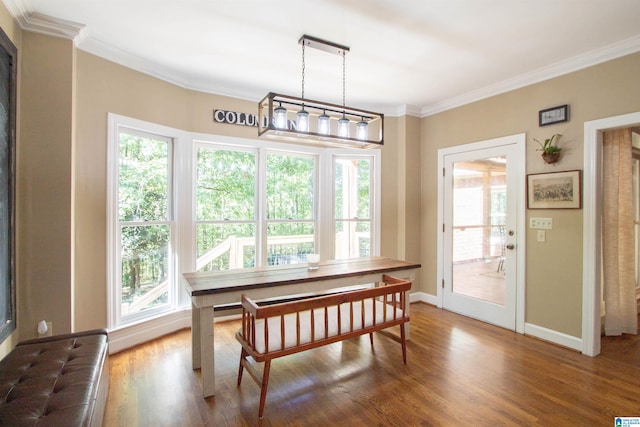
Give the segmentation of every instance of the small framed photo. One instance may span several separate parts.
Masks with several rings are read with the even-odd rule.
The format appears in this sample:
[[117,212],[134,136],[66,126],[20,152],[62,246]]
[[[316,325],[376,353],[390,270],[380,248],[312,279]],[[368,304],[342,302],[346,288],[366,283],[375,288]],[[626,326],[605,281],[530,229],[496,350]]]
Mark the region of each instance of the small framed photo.
[[581,170],[575,170],[573,171],[535,174],[527,174],[527,205],[528,209],[581,209]]
[[555,124],[556,123],[565,122],[569,120],[569,110],[568,105],[564,105],[550,108],[539,111],[539,127]]

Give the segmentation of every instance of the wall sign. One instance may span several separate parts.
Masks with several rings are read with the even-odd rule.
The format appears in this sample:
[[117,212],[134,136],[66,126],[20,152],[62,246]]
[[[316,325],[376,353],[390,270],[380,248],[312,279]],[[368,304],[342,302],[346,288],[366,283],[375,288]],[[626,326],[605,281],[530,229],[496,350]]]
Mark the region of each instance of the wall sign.
[[[220,123],[254,127],[258,127],[258,116],[255,114],[251,114],[247,113],[230,111],[224,110],[214,110],[213,114],[213,118],[214,122]],[[266,116],[264,119],[266,120]]]

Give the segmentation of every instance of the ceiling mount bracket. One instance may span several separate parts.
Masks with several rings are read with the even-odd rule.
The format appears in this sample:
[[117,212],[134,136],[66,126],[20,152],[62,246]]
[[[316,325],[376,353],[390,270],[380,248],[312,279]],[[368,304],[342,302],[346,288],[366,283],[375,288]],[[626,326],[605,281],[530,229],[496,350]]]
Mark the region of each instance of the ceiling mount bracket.
[[350,52],[350,48],[346,46],[331,42],[311,36],[305,34],[299,39],[298,44],[304,44],[305,47],[309,47],[327,52],[341,56],[346,53]]

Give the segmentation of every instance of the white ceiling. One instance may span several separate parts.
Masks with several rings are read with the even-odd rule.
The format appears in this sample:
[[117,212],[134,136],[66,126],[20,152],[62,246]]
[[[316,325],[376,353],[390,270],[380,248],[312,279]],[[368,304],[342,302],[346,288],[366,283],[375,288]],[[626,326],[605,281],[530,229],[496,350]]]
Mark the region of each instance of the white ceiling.
[[[351,47],[346,59],[346,105],[377,110],[390,114],[404,112],[426,115],[555,76],[640,50],[640,0],[233,0],[2,0],[23,27],[33,12],[84,25],[81,36],[76,39],[78,48],[188,88],[258,101],[269,91],[298,96],[301,91],[301,49],[297,39],[306,34]],[[305,97],[341,104],[342,100],[342,57],[307,48]]]

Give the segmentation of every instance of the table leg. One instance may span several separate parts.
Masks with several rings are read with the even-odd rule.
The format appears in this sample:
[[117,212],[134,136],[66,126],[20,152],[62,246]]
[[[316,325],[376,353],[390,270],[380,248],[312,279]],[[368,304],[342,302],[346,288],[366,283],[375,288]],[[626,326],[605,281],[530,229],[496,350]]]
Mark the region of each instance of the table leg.
[[200,329],[200,310],[192,303],[192,320],[191,324],[192,328],[191,330],[192,340],[192,369],[200,369],[201,365],[201,352]]
[[[405,336],[405,340],[410,340],[410,321],[405,323],[404,322]],[[407,297],[407,302],[405,307],[406,313],[409,317],[410,313],[410,295],[408,292]]]
[[215,367],[214,344],[214,312],[212,306],[199,308],[199,325],[201,369],[201,373],[203,392],[204,397],[215,396]]

